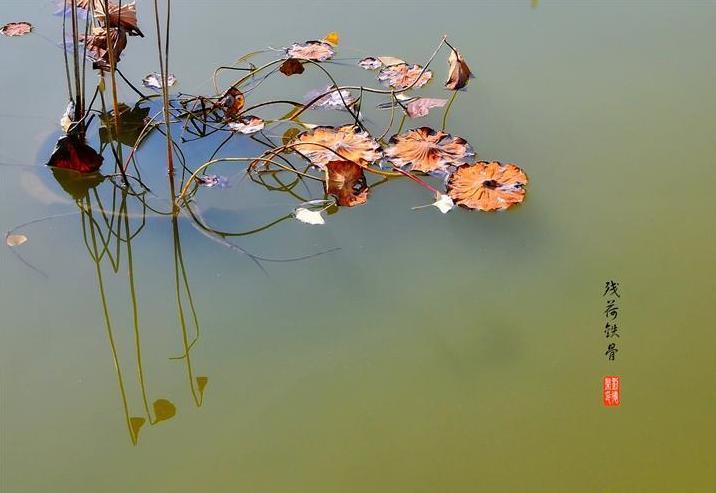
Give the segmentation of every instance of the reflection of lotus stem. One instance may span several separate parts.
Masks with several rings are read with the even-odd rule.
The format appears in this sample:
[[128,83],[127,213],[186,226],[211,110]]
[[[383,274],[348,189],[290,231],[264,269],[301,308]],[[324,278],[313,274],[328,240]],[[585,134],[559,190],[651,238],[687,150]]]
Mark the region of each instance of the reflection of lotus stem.
[[447,119],[452,105],[457,96],[458,92],[457,91],[453,91],[453,93],[444,112],[442,122],[442,129],[440,130],[444,131],[447,125]]
[[157,37],[157,45],[162,83],[162,92],[165,123],[167,130],[167,167],[170,181],[173,182],[174,169],[173,162],[173,145],[171,137],[168,86],[169,45],[169,33],[171,5],[171,0],[167,0],[166,32],[165,47],[164,55],[162,52],[162,38],[159,14],[158,0],[154,0],[154,8]]

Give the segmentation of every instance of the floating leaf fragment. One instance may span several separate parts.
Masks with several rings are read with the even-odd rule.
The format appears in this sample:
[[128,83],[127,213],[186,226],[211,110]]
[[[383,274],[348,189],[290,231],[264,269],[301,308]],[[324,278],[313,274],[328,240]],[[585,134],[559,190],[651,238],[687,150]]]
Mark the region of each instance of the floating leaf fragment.
[[415,118],[427,116],[431,108],[444,107],[448,101],[446,99],[430,98],[417,98],[408,103],[406,107],[407,114],[412,118]]
[[7,246],[11,247],[15,247],[21,245],[29,239],[25,235],[17,234],[10,234],[6,236],[6,242]]
[[316,61],[326,61],[334,56],[335,52],[330,44],[322,41],[308,41],[303,44],[295,43],[285,50],[288,57],[293,58]]
[[367,201],[369,189],[367,183],[362,167],[352,162],[336,160],[326,164],[326,181],[324,185],[326,193],[335,197],[338,205],[343,206],[351,207],[365,203]]
[[24,22],[13,22],[6,24],[0,28],[0,32],[4,35],[9,37],[22,36],[27,34],[32,31],[32,26],[30,23],[22,21]]
[[459,90],[466,86],[469,80],[473,76],[470,70],[459,51],[453,49],[450,54],[448,59],[449,69],[449,76],[444,85],[447,89],[454,90]]
[[388,67],[394,65],[404,64],[408,63],[399,58],[390,56],[381,56],[377,58],[380,63],[385,66]]
[[341,160],[351,161],[362,166],[369,166],[383,155],[380,146],[367,132],[363,131],[352,125],[346,125],[338,128],[330,127],[319,127],[305,132],[296,137],[291,143],[294,150],[307,157],[313,165],[324,169],[330,161]]
[[336,32],[330,32],[324,36],[323,41],[325,41],[330,44],[334,46],[338,45],[340,41],[340,37],[338,33]]
[[280,72],[287,76],[298,74],[302,74],[305,70],[302,63],[298,59],[294,58],[288,58],[280,67]]
[[295,218],[301,222],[308,224],[315,225],[322,225],[326,223],[322,215],[320,210],[318,211],[311,210],[307,208],[300,207],[295,210],[294,214]]
[[395,65],[387,66],[380,71],[377,78],[386,85],[397,90],[404,90],[410,88],[420,88],[429,82],[432,77],[432,72],[418,65],[409,65],[405,63]]
[[346,110],[352,106],[356,101],[356,99],[349,90],[345,89],[338,90],[334,85],[329,85],[321,89],[314,90],[308,93],[304,99],[307,104],[314,100],[318,97],[325,94],[326,95],[317,100],[311,105],[311,109],[317,109]]
[[250,115],[246,116],[242,117],[236,122],[232,122],[228,123],[228,126],[231,130],[239,132],[243,134],[250,134],[255,133],[261,130],[266,126],[264,120],[258,117]]
[[450,177],[447,184],[448,194],[456,204],[466,208],[487,211],[504,210],[523,201],[526,193],[525,186],[528,180],[524,172],[516,165],[511,163],[505,164],[495,161],[491,162],[482,161],[472,164],[466,164],[459,167]]
[[366,70],[376,70],[382,67],[383,63],[379,59],[372,57],[366,57],[358,62],[358,65]]
[[155,423],[167,420],[175,416],[176,412],[176,408],[173,403],[166,399],[158,399],[153,403],[153,407],[155,415]]
[[455,137],[441,131],[436,131],[428,127],[420,127],[392,137],[390,141],[391,146],[385,150],[385,156],[396,168],[411,165],[411,170],[427,173],[446,171],[448,166],[459,166],[475,154],[468,142],[460,137]]
[[68,135],[59,139],[47,165],[48,166],[74,170],[83,173],[89,173],[97,171],[102,163],[103,157],[99,154],[91,147],[85,143],[81,137],[74,135]]
[[227,177],[220,175],[204,175],[200,177],[199,176],[198,180],[200,184],[208,188],[216,187],[221,188],[225,188],[229,187],[229,180]]
[[[146,87],[158,91],[162,89],[163,83],[161,74],[155,73],[150,73],[142,80],[142,84]],[[167,86],[172,87],[177,81],[177,80],[174,74],[168,74],[167,81]]]

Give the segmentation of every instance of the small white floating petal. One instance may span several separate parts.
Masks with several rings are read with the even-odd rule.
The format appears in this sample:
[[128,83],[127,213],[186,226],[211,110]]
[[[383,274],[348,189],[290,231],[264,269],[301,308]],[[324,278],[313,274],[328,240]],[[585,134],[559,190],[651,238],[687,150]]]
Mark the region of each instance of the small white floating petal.
[[314,225],[321,225],[325,224],[325,221],[321,214],[321,211],[313,211],[302,207],[296,209],[294,214],[296,219],[304,223]]
[[444,215],[455,207],[453,200],[449,196],[445,194],[441,194],[438,198],[436,202],[431,204],[440,210]]
[[239,132],[243,134],[250,134],[255,133],[261,130],[265,127],[265,122],[260,118],[253,116],[249,116],[242,118],[237,122],[232,122],[228,123],[228,126],[231,130]]
[[24,235],[7,235],[6,238],[6,244],[10,247],[15,247],[21,245],[27,241],[29,239]]

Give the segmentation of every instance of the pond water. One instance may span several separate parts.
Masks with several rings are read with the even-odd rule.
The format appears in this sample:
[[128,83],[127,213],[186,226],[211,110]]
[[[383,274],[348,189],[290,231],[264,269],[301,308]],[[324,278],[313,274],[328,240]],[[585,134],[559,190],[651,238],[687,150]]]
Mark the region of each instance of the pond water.
[[[253,492],[712,491],[716,488],[716,321],[715,296],[716,64],[716,5],[711,2],[639,2],[569,5],[565,2],[318,2],[173,2],[170,69],[183,93],[212,95],[212,71],[255,49],[284,46],[335,31],[341,34],[339,56],[393,55],[418,62],[426,59],[446,32],[477,75],[453,106],[449,130],[471,141],[481,158],[520,163],[530,178],[525,204],[499,214],[410,208],[433,200],[428,192],[405,179],[375,187],[367,204],[326,216],[325,226],[307,226],[289,217],[298,199],[241,178],[241,167],[225,163],[213,171],[231,177],[231,187],[200,190],[194,200],[204,220],[220,231],[247,232],[286,218],[261,232],[218,240],[184,214],[176,221],[143,208],[105,181],[90,193],[91,213],[83,212],[45,166],[67,101],[59,18],[48,1],[2,1],[2,22],[29,20],[36,30],[23,38],[0,38],[0,163],[0,230],[52,216],[17,229],[29,239],[22,246],[1,249],[0,490],[4,493],[249,491]],[[157,68],[151,1],[138,1],[139,19],[147,38],[131,38],[121,63],[122,74],[135,83]],[[152,208],[168,210],[163,137],[156,132],[141,149],[141,164],[153,181]],[[619,351],[613,362],[605,356],[603,287],[610,278],[620,282]],[[621,376],[622,405],[613,409],[602,405],[602,376]],[[210,158],[217,140],[186,146],[187,160],[193,169]],[[313,90],[322,78],[309,74],[289,80],[295,95]],[[257,146],[235,138],[221,155],[257,155]],[[442,98],[446,65],[441,55],[428,94]],[[437,110],[419,123],[439,127],[442,113]],[[132,242],[111,241],[112,232],[130,230]],[[119,97],[132,106],[137,97],[124,85]],[[337,111],[319,123],[346,123]],[[323,197],[299,186],[301,197]],[[266,84],[264,94],[286,86]]]

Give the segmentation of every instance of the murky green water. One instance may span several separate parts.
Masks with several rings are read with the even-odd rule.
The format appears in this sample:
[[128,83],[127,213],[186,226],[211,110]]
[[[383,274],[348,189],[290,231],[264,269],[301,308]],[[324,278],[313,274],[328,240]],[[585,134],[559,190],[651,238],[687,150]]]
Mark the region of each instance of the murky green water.
[[[0,230],[56,213],[61,216],[22,228],[29,241],[14,250],[1,248],[0,490],[4,493],[249,491],[254,492],[532,492],[707,492],[716,489],[716,325],[715,292],[716,66],[716,5],[712,2],[638,2],[579,5],[543,2],[534,10],[527,1],[498,6],[456,1],[439,7],[425,2],[302,3],[174,2],[172,70],[186,93],[209,93],[212,69],[258,47],[278,47],[338,30],[344,56],[393,55],[424,61],[444,32],[462,50],[478,76],[457,102],[450,119],[452,131],[472,141],[482,158],[519,162],[531,177],[526,203],[505,214],[409,210],[430,200],[424,190],[402,181],[375,189],[367,205],[328,216],[325,227],[310,227],[288,219],[263,232],[230,240],[256,255],[285,258],[341,249],[297,263],[262,263],[267,275],[249,257],[205,237],[185,218],[176,223],[152,214],[131,244],[132,280],[124,243],[115,274],[105,253],[100,271],[102,291],[79,209],[44,166],[66,99],[58,18],[49,2],[2,1],[1,21],[29,20],[37,32],[20,39],[0,39],[0,198]],[[202,191],[198,200],[206,220],[219,229],[237,231],[259,227],[290,212],[297,200],[244,181],[229,188]],[[613,363],[606,359],[602,289],[607,278],[621,282],[619,354]],[[157,67],[150,34],[144,41],[131,40],[122,63],[123,74],[135,82]],[[622,407],[605,409],[600,399],[603,375],[622,376]],[[163,168],[161,138],[157,134],[146,144],[143,166]],[[129,219],[107,216],[108,223],[135,231],[142,223],[131,203]],[[153,424],[159,416],[151,404],[165,398],[177,408],[175,417]],[[105,224],[96,198],[112,210],[111,188],[101,188],[93,202],[96,224]],[[140,23],[151,33],[150,1],[139,1]],[[194,167],[207,159],[211,149],[197,145],[188,157]],[[186,286],[201,328],[187,358],[180,358],[196,337]],[[187,276],[175,278],[178,243]],[[295,81],[298,94],[313,88],[315,78]],[[136,327],[130,287],[135,286]],[[439,126],[439,112],[425,122]],[[442,96],[439,83],[427,92]]]

